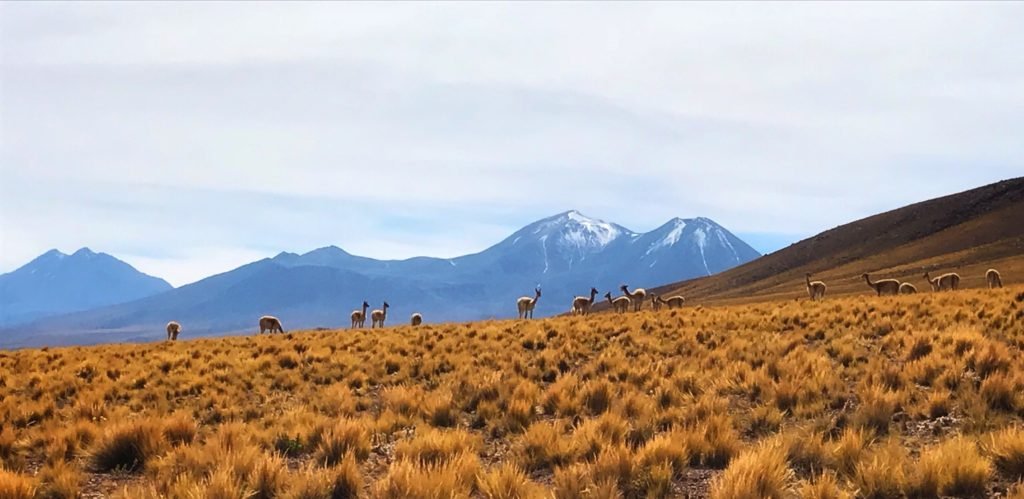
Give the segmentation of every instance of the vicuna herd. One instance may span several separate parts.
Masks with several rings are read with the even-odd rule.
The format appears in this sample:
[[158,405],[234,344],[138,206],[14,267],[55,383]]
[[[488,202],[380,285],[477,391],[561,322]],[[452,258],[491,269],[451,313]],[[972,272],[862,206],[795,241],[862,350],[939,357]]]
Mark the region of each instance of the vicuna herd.
[[[902,282],[896,279],[884,279],[872,281],[868,273],[863,273],[862,277],[870,288],[875,290],[878,296],[888,295],[909,294],[917,294],[917,287],[908,282]],[[953,291],[959,288],[961,277],[956,272],[946,273],[932,278],[929,272],[925,272],[922,277],[927,281],[934,292],[943,291]],[[819,281],[811,282],[809,272],[806,276],[808,293],[811,299],[819,299],[824,296],[825,284]],[[1002,288],[1001,274],[995,269],[987,269],[986,274],[986,281],[989,288]],[[820,288],[814,287],[820,284]]]
[[[608,291],[604,296],[615,313],[625,313],[632,307],[634,312],[640,311],[647,296],[646,290],[641,288],[630,291],[627,285],[621,285],[620,289],[624,295],[615,297]],[[861,277],[879,296],[917,293],[917,288],[913,284],[895,279],[883,279],[872,281],[868,273],[864,273]],[[952,272],[932,278],[929,272],[925,272],[923,277],[929,284],[933,292],[944,291],[953,291],[959,288],[961,278],[959,274]],[[516,302],[519,319],[532,319],[536,305],[542,294],[538,286],[533,296],[521,296]],[[592,287],[588,296],[577,296],[572,299],[571,310],[572,315],[588,315],[599,292]],[[824,299],[827,288],[826,284],[821,280],[811,281],[811,273],[805,273],[805,287],[811,301]],[[685,301],[684,297],[676,295],[665,298],[657,295],[651,295],[651,305],[654,310],[659,310],[664,305],[670,309],[683,307]],[[277,317],[267,315],[259,318],[259,334],[276,332],[285,333],[281,322]],[[352,329],[365,327],[365,321],[369,305],[365,300],[359,309],[353,310],[350,315]],[[390,305],[385,300],[381,309],[376,309],[371,312],[371,328],[383,328]],[[1002,288],[1001,274],[994,269],[988,269],[984,275],[988,288]],[[182,325],[174,320],[166,325],[167,341],[176,341],[182,330]],[[411,326],[420,326],[424,320],[421,313],[413,313],[410,318]]]
[[[604,297],[616,313],[626,313],[631,307],[635,312],[640,310],[647,295],[646,289],[639,288],[630,292],[627,285],[621,285],[620,289],[624,295],[613,297],[611,292],[604,293]],[[587,315],[595,303],[596,297],[599,293],[597,289],[592,287],[588,296],[575,296],[572,301],[570,311],[574,315]],[[533,318],[533,309],[541,294],[540,288],[537,287],[535,297],[523,296],[516,301],[520,319]],[[683,307],[685,299],[681,296],[673,296],[665,298],[652,294],[651,298],[652,308],[658,311],[663,304],[671,308]]]

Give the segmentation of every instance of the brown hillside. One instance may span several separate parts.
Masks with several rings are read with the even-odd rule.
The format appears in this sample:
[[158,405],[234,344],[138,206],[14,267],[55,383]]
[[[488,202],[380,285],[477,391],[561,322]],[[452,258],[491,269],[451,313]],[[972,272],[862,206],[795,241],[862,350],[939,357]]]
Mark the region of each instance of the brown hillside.
[[915,284],[921,292],[929,289],[922,275],[925,270],[936,272],[955,271],[961,274],[963,288],[984,286],[984,273],[990,266],[999,269],[1005,283],[1024,281],[1024,178],[1016,178],[951,195],[918,203],[853,222],[827,231],[744,265],[714,276],[685,281],[655,289],[658,294],[683,294],[692,303],[759,300],[770,298],[789,299],[806,295],[802,278],[807,271],[827,283],[829,295],[872,292],[859,277],[866,271],[874,278],[892,277]]

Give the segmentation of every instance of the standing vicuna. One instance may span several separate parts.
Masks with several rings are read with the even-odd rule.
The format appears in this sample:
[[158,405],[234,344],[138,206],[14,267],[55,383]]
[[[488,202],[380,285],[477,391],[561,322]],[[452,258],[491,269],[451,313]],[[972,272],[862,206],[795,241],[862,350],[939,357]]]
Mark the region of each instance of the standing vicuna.
[[925,272],[924,277],[930,284],[932,288],[932,291],[943,291],[947,290],[952,291],[958,288],[960,280],[960,276],[956,273],[947,273],[934,278],[930,278],[929,272]]
[[986,272],[986,280],[989,288],[1002,288],[1001,275],[997,270],[993,269],[988,269]]
[[912,284],[908,282],[902,282],[899,287],[899,294],[913,294],[917,293],[917,287]]
[[167,339],[170,341],[176,341],[177,338],[181,331],[181,327],[179,323],[175,321],[171,321],[166,325]]
[[418,326],[422,324],[422,315],[419,313],[413,313],[411,316],[410,322],[411,326]]
[[868,273],[863,273],[862,277],[867,283],[871,287],[875,290],[878,296],[887,295],[897,295],[899,291],[900,283],[898,280],[892,279],[884,279],[873,282],[870,279]]
[[823,299],[827,290],[825,283],[821,281],[810,281],[811,273],[805,273],[806,287],[810,300],[816,300]]
[[541,290],[539,286],[535,290],[535,296],[532,297],[528,296],[523,296],[517,299],[517,310],[518,308],[519,319],[533,318],[533,312],[537,301],[541,296]]
[[629,296],[634,307],[634,311],[638,311],[641,310],[643,302],[646,296],[646,291],[642,288],[638,288],[632,292],[628,291],[628,286],[624,284],[620,288],[625,295]]
[[269,334],[272,334],[276,331],[283,334],[284,332],[281,322],[279,319],[273,316],[262,316],[259,320],[259,324],[260,330],[259,334],[263,334],[265,331],[269,331]]
[[363,328],[365,324],[366,311],[369,306],[365,300],[362,304],[362,309],[353,310],[351,313],[351,328]]
[[611,305],[613,309],[616,313],[622,313],[627,311],[630,305],[631,299],[627,296],[621,296],[613,299],[611,293],[609,292],[604,296]]
[[383,305],[382,309],[376,309],[371,312],[371,329],[375,327],[379,327],[383,328],[386,317],[387,311],[389,304],[385,301]]
[[653,301],[655,310],[660,309],[660,306],[665,305],[670,309],[683,307],[685,302],[685,298],[679,295],[671,296],[667,299],[657,295],[653,297]]
[[588,298],[584,296],[575,296],[572,303],[572,314],[587,315],[594,302],[594,298],[598,293],[597,289],[592,287],[590,291],[590,297]]

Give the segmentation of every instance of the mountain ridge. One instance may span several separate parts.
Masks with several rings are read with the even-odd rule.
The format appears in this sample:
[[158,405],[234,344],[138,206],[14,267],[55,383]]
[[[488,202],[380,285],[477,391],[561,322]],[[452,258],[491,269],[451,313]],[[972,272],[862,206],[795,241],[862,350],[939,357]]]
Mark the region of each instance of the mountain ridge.
[[914,203],[837,226],[758,259],[713,276],[691,279],[659,287],[656,292],[668,294],[684,294],[693,303],[713,303],[799,297],[805,296],[803,276],[808,272],[827,283],[829,295],[868,292],[861,278],[862,273],[895,278],[915,284],[920,290],[928,287],[921,276],[924,271],[941,269],[962,273],[964,286],[982,286],[984,272],[990,266],[999,267],[1005,282],[1024,281],[1024,176],[1018,177],[943,196]]
[[[157,333],[168,320],[178,320],[187,334],[211,334],[244,330],[255,315],[271,314],[279,316],[287,327],[347,326],[348,312],[365,299],[375,306],[386,299],[392,306],[389,316],[404,321],[413,311],[422,313],[427,321],[471,320],[515,316],[515,299],[540,284],[545,292],[536,309],[537,317],[565,312],[573,295],[592,286],[615,290],[621,282],[649,286],[687,276],[705,275],[760,255],[711,219],[704,218],[670,243],[653,249],[635,244],[645,236],[616,224],[586,216],[574,209],[529,223],[497,243],[477,253],[451,258],[417,257],[401,260],[380,260],[354,255],[336,246],[324,246],[302,254],[283,252],[142,300],[40,320],[19,328],[0,331],[0,345],[21,345],[26,340],[60,339],[55,333],[77,331],[93,335],[115,331],[127,338],[159,337]],[[706,245],[698,244],[695,227],[716,234]],[[696,260],[703,253],[713,253],[711,258]],[[642,256],[650,257],[653,264],[640,262]],[[722,243],[730,242],[742,251]]]
[[141,272],[125,262],[105,253],[93,251],[86,246],[70,254],[66,254],[56,249],[49,250],[13,271],[0,275],[0,322],[8,325],[28,322],[42,317],[84,310],[97,307],[130,301],[172,289],[171,285],[162,279]]

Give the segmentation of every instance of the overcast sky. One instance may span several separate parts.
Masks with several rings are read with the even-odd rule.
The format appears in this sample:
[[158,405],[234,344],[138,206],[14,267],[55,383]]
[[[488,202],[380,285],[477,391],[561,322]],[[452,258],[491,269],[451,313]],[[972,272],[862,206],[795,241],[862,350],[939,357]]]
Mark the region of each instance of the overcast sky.
[[1023,174],[1024,157],[1024,3],[537,3],[108,3],[2,2],[0,11],[0,272],[10,271],[50,248],[103,250],[178,286],[281,251],[303,252],[332,243],[354,253],[386,259],[423,255],[447,257],[479,251],[535,219],[573,208],[642,232],[675,217],[709,216],[764,252],[866,215]]

